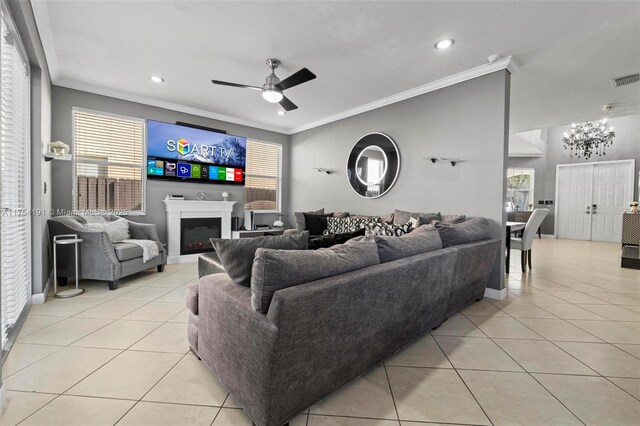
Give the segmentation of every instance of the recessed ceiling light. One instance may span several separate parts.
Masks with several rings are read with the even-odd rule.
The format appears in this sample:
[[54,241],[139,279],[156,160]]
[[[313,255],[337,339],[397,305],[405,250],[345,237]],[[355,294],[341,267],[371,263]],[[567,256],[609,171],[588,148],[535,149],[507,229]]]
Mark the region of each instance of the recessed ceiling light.
[[279,116],[283,116],[287,113],[286,112],[282,110],[278,110],[280,111],[277,111],[277,113]]
[[152,76],[151,75],[150,80],[156,83],[163,83],[165,81],[162,77],[156,76]]
[[446,49],[451,47],[455,42],[453,39],[444,39],[436,42],[434,46],[436,49],[441,50]]

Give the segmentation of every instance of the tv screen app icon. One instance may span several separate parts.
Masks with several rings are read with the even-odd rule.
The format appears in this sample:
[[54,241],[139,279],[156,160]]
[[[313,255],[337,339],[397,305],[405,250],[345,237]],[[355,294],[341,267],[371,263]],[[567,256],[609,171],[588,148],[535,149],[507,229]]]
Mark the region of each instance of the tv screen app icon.
[[201,176],[201,165],[197,164],[192,164],[191,167],[191,177],[194,178],[198,178],[198,180]]
[[175,177],[176,175],[176,170],[177,166],[175,162],[165,161],[164,170],[164,175],[167,176]]
[[177,176],[183,178],[190,178],[191,176],[191,164],[185,163],[178,163],[177,166]]
[[147,174],[150,175],[157,175],[162,176],[163,174],[163,161],[159,160],[148,160],[147,167]]

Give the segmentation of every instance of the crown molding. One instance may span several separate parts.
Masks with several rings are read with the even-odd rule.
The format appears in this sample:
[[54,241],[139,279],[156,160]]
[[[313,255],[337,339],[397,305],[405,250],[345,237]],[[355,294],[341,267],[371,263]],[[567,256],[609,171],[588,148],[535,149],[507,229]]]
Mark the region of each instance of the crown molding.
[[513,73],[521,66],[514,56],[509,56],[490,63],[484,64],[474,68],[410,89],[406,91],[359,106],[308,124],[291,129],[290,134],[294,134],[363,113],[418,96],[494,72],[505,69]]
[[189,114],[235,124],[241,125],[274,132],[289,135],[291,134],[289,130],[282,127],[272,126],[257,122],[217,113],[210,111],[147,97],[93,85],[62,79],[53,82],[54,85],[62,87],[91,93],[156,107]]
[[43,48],[50,78],[52,81],[58,78],[59,74],[59,67],[53,38],[53,34],[51,29],[47,3],[46,1],[37,1],[31,0],[30,2],[33,13],[40,38]]

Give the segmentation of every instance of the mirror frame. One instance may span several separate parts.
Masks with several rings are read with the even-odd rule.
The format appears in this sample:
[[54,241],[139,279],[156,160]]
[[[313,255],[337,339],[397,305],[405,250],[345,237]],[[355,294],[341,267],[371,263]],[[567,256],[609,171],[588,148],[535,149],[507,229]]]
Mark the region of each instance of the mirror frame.
[[[362,198],[370,200],[380,198],[389,192],[397,182],[401,167],[401,156],[397,145],[393,139],[385,133],[379,132],[370,132],[360,137],[354,144],[348,154],[345,170],[345,175],[347,179],[349,187],[359,196]],[[365,196],[360,193],[354,188],[349,179],[349,159],[352,155],[354,148],[365,138],[371,135],[378,135],[387,139],[392,145],[397,156],[397,166],[395,175],[389,187],[383,192],[376,196],[370,197]],[[356,171],[356,179],[361,180]],[[388,164],[385,166],[388,171]],[[360,159],[360,154],[356,157]],[[377,145],[370,145],[373,146],[380,147]]]

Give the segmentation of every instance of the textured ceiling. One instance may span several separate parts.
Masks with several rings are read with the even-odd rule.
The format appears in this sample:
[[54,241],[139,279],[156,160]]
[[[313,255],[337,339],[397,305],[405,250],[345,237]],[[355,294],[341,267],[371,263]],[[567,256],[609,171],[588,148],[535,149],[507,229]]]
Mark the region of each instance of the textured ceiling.
[[[640,2],[549,2],[455,2],[433,1],[350,2],[88,1],[32,1],[54,84],[234,117],[256,125],[289,133],[339,113],[487,63],[489,54],[514,55],[523,66],[512,77],[511,131],[518,131],[600,117],[603,103],[619,104],[613,115],[624,115],[640,112],[640,84],[612,89],[608,80],[612,78],[640,72]],[[300,108],[282,117],[275,114],[279,107],[262,100],[259,92],[211,85],[212,78],[260,86],[269,72],[263,61],[272,56],[284,62],[277,72],[281,79],[306,66],[319,77],[286,93]],[[453,36],[456,45],[445,52],[433,49],[435,40]],[[150,75],[161,75],[167,81],[160,85],[149,82]]]

